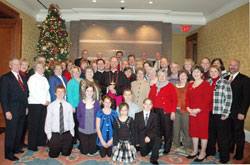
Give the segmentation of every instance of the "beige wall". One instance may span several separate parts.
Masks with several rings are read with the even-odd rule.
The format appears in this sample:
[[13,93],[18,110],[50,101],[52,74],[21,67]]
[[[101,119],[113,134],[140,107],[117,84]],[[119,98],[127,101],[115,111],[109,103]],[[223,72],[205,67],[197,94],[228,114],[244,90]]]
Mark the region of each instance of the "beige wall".
[[124,52],[124,59],[130,54],[134,54],[138,58],[140,58],[143,51],[147,51],[148,58],[154,58],[154,54],[158,51],[162,53],[165,57],[171,58],[172,42],[172,24],[170,23],[155,22],[149,21],[122,21],[100,20],[83,20],[79,21],[70,21],[70,32],[71,34],[70,41],[72,44],[70,48],[70,58],[73,59],[81,55],[81,51],[85,49],[89,50],[89,57],[96,58],[96,54],[98,51],[102,51],[105,58],[115,55],[116,51],[121,50]]
[[[250,48],[249,41],[249,4],[247,4],[233,11],[210,22],[204,26],[192,33],[198,32],[198,62],[204,57],[208,57],[211,59],[218,57],[222,58],[224,62],[226,69],[228,68],[228,65],[231,59],[238,59],[241,63],[241,67],[240,72],[249,76],[250,76],[250,70],[249,63],[250,59],[249,48]],[[248,113],[247,118],[245,122],[245,128],[250,131],[250,113]]]
[[183,66],[184,61],[186,56],[186,34],[173,34],[172,37],[172,62],[177,62],[180,66],[181,69]]
[[5,0],[2,0],[3,4],[4,3],[15,10],[20,13],[20,16],[22,20],[22,52],[21,54],[22,58],[26,58],[32,63],[34,62],[33,59],[36,55],[37,54],[36,50],[36,46],[39,36],[40,33],[39,30],[36,25],[37,25],[37,23],[35,19],[29,16],[22,11],[16,8],[10,4]]

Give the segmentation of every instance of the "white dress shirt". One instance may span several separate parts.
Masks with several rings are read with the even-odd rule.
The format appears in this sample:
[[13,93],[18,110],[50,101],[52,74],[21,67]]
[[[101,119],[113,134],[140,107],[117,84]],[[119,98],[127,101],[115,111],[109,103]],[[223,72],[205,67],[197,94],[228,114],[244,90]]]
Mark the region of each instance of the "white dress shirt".
[[28,103],[31,104],[42,104],[44,105],[47,101],[51,102],[50,101],[49,84],[48,81],[44,76],[37,73],[36,73],[30,77],[27,83],[28,83],[29,92]]
[[144,121],[146,120],[146,116],[147,116],[149,120],[150,112],[149,110],[149,112],[143,111],[144,117]]
[[60,100],[56,99],[56,100],[49,104],[47,108],[47,114],[45,124],[45,133],[47,134],[47,138],[50,140],[52,136],[52,132],[60,132],[60,103],[62,103],[63,108],[64,130],[65,132],[70,131],[71,135],[74,136],[74,127],[75,125],[73,117],[73,109],[70,103],[69,103],[64,100]]
[[58,76],[58,77],[62,82],[64,87],[66,88],[66,85],[62,77],[62,76],[55,75],[57,76]]
[[14,75],[17,80],[20,81],[18,79],[18,75],[19,75],[22,82],[23,82],[21,76],[20,77],[19,73],[17,73],[11,70],[11,71]]
[[239,73],[239,72],[234,73],[236,74],[230,74],[229,81],[232,75],[232,82],[235,78]]

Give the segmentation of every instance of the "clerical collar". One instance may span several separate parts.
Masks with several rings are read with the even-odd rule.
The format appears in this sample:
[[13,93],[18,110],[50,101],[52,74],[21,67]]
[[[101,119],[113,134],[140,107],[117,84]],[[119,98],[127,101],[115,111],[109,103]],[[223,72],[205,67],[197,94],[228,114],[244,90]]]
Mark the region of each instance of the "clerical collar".
[[115,73],[117,70],[114,71],[110,70],[112,73]]
[[103,73],[104,71],[103,69],[102,71],[100,70],[97,71]]

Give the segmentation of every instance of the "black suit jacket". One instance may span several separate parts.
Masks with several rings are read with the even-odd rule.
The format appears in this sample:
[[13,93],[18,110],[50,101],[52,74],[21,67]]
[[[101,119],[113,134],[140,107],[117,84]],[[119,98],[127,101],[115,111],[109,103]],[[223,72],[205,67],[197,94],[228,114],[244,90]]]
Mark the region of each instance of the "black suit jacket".
[[[233,101],[231,107],[231,114],[234,115],[238,115],[238,113],[240,113],[246,115],[248,110],[250,97],[250,87],[249,78],[246,76],[240,73],[234,78],[235,79],[231,82],[231,86],[233,95]],[[227,76],[224,78],[228,80],[230,76]]]
[[[5,115],[6,112],[16,113],[20,113],[19,110],[20,107],[24,107],[26,108],[28,105],[28,99],[27,101],[28,95],[28,88],[27,83],[25,78],[21,75],[20,76],[23,82],[24,87],[26,91],[25,94],[21,87],[18,81],[15,76],[12,72],[8,72],[8,73],[2,76],[1,81],[1,102],[4,115]],[[25,113],[25,109],[24,110]]]
[[104,71],[102,74],[102,72],[96,71],[93,78],[95,80],[99,83],[97,84],[100,84]]
[[[77,58],[79,59],[75,59],[74,64],[79,67],[80,67],[80,61],[84,58]],[[88,64],[90,64],[90,61],[88,59]]]
[[[123,94],[124,89],[128,88],[130,87],[130,83],[129,81],[123,72],[120,72],[116,71],[116,74],[112,77],[114,77],[114,82],[116,83],[115,87],[116,91],[116,95],[118,96]],[[99,86],[100,84],[100,86],[102,90],[103,95],[105,95],[107,90],[107,88],[110,84],[112,80],[109,79],[113,76],[111,76],[111,71],[107,72],[104,72],[101,80]],[[115,79],[119,78],[118,79],[118,80]]]
[[153,113],[155,112],[150,112],[150,115],[148,121],[147,126],[145,126],[144,116],[143,111],[142,111],[135,114],[135,144],[140,144],[141,147],[146,145],[145,141],[145,137],[147,136],[152,140],[154,136],[160,137],[159,119],[158,118],[157,114]]

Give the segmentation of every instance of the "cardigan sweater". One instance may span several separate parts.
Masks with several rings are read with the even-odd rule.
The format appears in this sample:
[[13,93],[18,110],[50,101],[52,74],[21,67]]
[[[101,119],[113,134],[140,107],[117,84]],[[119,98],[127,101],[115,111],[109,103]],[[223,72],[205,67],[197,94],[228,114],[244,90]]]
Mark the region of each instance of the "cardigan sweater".
[[[81,101],[80,101],[77,107],[77,119],[79,123],[79,127],[83,129],[85,129],[85,116],[86,108],[86,104]],[[101,110],[100,104],[98,100],[96,100],[94,104],[94,121],[93,119],[94,128],[96,128],[96,117],[97,111]]]
[[160,108],[164,109],[164,114],[167,114],[173,112],[175,113],[176,112],[177,102],[178,102],[177,95],[174,85],[170,83],[169,82],[166,86],[162,87],[158,93],[157,95],[157,89],[156,84],[153,85],[151,89],[149,94],[149,98],[153,101],[153,108]]

